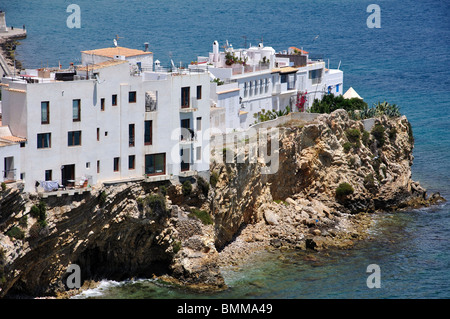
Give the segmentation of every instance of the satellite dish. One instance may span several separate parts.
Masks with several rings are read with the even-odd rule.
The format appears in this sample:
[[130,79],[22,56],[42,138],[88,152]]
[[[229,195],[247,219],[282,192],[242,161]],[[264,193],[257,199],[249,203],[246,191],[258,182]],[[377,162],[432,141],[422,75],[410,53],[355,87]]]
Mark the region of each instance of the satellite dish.
[[112,41],[114,42],[114,46],[117,47],[118,45],[117,40],[115,39]]

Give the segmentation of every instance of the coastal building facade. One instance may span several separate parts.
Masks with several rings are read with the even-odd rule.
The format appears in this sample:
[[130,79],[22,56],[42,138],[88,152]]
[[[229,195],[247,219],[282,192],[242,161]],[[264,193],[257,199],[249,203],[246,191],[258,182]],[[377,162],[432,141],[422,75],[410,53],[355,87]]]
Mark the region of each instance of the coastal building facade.
[[[17,173],[15,178],[24,182],[24,191],[35,192],[37,184],[52,189],[56,187],[75,187],[140,179],[151,181],[163,180],[205,173],[209,171],[209,156],[208,139],[203,139],[209,128],[210,106],[210,78],[206,72],[186,72],[158,73],[136,68],[136,62],[123,58],[96,61],[68,70],[27,70],[17,78],[7,77],[2,78],[3,95],[2,118],[12,135],[26,141],[17,146],[2,147],[2,158],[13,152]],[[91,52],[88,57],[96,56]],[[8,149],[8,154],[3,149]]]
[[190,65],[190,69],[206,69],[212,74],[214,83],[211,92],[214,103],[211,112],[211,126],[218,131],[242,129],[248,128],[258,120],[258,113],[266,111],[285,111],[287,107],[291,111],[299,111],[297,105],[302,96],[306,99],[303,111],[313,104],[314,99],[321,99],[324,94],[331,93],[338,95],[342,95],[343,75],[341,70],[333,70],[325,68],[325,62],[320,60],[310,60],[308,52],[291,46],[287,51],[278,53],[271,47],[265,46],[261,43],[257,46],[241,49],[235,49],[230,45],[224,46],[224,51],[219,51],[219,44],[216,40],[213,44],[213,51],[206,57],[199,56],[196,63]]
[[[343,73],[339,70],[328,70],[323,61],[311,60],[306,51],[292,47],[284,52],[276,53],[274,49],[260,44],[256,47],[235,50],[229,45],[221,53],[216,40],[208,57],[200,57],[186,69],[173,68],[170,72],[162,68],[159,61],[153,62],[153,52],[117,47],[82,51],[81,64],[67,69],[27,69],[17,76],[2,77],[2,126],[0,130],[0,166],[3,182],[21,181],[26,192],[45,191],[138,180],[154,181],[174,180],[195,175],[209,176],[211,135],[247,129],[258,121],[259,113],[266,111],[303,111],[326,93],[342,94]],[[300,99],[305,101],[304,109],[298,109]]]

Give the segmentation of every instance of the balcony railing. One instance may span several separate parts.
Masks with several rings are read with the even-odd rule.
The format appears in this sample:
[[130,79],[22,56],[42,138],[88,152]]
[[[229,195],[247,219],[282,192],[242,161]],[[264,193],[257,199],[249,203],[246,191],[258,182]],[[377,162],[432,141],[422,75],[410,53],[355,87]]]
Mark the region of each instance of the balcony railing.
[[7,181],[11,181],[11,182],[16,180],[16,169],[10,169],[8,170],[4,170],[3,173],[3,178],[5,182]]

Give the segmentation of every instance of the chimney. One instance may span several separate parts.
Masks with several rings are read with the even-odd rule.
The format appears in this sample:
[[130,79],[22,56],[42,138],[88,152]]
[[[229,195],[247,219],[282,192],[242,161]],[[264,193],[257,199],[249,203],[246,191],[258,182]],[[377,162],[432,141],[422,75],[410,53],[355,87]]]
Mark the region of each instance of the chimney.
[[150,43],[146,42],[144,44],[144,51],[147,52],[148,52],[149,44]]

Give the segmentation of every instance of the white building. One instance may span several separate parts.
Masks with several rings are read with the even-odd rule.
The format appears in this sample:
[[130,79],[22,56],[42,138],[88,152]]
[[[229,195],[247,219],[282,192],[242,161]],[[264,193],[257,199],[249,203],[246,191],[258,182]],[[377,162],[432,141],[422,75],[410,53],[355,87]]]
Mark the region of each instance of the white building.
[[[23,181],[27,192],[34,192],[36,182],[53,181],[66,186],[72,186],[122,181],[145,178],[149,181],[165,180],[198,174],[209,174],[209,160],[210,76],[205,72],[176,72],[170,73],[147,71],[143,64],[137,68],[138,61],[121,48],[122,59],[99,59],[109,48],[83,52],[83,65],[69,70],[28,70],[14,79],[8,77],[2,78],[3,94],[2,108],[3,122],[14,136],[22,138],[20,146],[0,146],[1,158],[14,156],[15,178]],[[147,63],[154,58],[146,52],[134,50],[133,56],[147,56]],[[93,64],[87,59],[93,59]]]
[[330,70],[325,67],[325,62],[311,60],[306,51],[292,47],[281,53],[276,53],[274,49],[260,44],[256,47],[235,50],[232,46],[226,46],[222,53],[219,49],[219,44],[216,40],[213,44],[213,52],[207,57],[198,57],[197,63],[190,65],[190,69],[207,69],[212,75],[215,82],[211,89],[213,104],[211,111],[211,126],[221,131],[228,130],[245,129],[255,123],[257,114],[264,110],[285,111],[288,106],[291,111],[298,111],[296,104],[302,94],[306,95],[307,101],[305,107],[311,106],[314,99],[321,99],[325,93],[342,94],[343,72],[339,70]]

